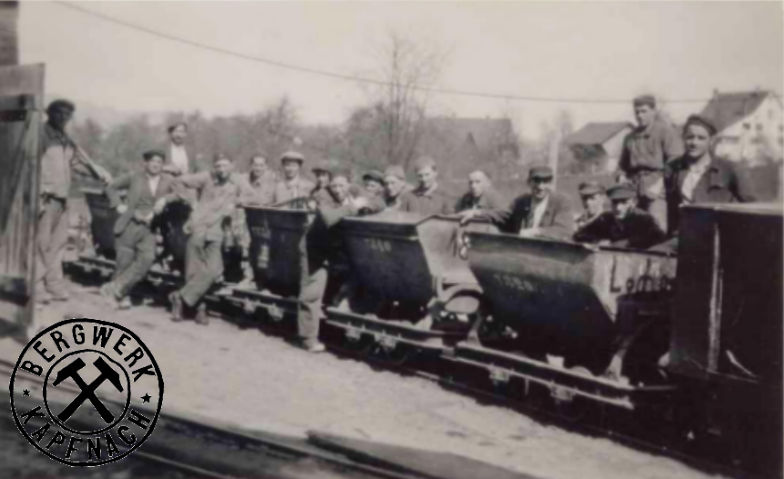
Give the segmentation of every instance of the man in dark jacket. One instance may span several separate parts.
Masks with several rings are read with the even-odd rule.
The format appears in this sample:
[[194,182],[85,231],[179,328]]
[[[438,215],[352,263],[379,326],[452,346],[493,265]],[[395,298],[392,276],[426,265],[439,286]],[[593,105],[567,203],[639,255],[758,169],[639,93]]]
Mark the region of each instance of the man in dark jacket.
[[493,189],[491,181],[485,172],[481,170],[475,170],[468,175],[468,182],[469,190],[460,198],[455,207],[455,212],[460,212],[473,209],[478,210],[495,210],[503,208],[502,200],[496,191]]
[[[118,178],[106,188],[106,193],[109,198],[111,207],[116,209],[120,215],[114,226],[114,233],[116,237],[116,267],[112,280],[101,287],[101,294],[117,302],[118,308],[125,309],[131,306],[128,294],[136,284],[144,278],[155,260],[156,246],[155,236],[151,230],[151,224],[155,216],[161,212],[166,203],[174,197],[173,180],[171,176],[161,174],[165,156],[161,150],[151,150],[143,153],[144,171],[127,174]],[[120,191],[128,189],[125,204],[120,200]]]
[[565,196],[553,191],[553,170],[548,166],[533,166],[529,172],[528,182],[531,192],[517,197],[506,209],[477,212],[469,210],[463,213],[463,221],[471,217],[487,217],[497,225],[504,232],[519,235],[525,237],[545,237],[557,239],[570,239],[574,231],[574,215],[568,200]]
[[429,216],[439,214],[448,214],[453,213],[453,209],[454,199],[450,200],[440,187],[437,181],[438,174],[435,161],[431,158],[427,157],[420,157],[415,164],[415,170],[418,180],[418,184],[416,188],[410,191],[403,193],[400,198],[400,211],[418,213],[422,215]]
[[603,213],[595,220],[589,223],[576,232],[573,239],[578,242],[596,243],[636,249],[646,249],[663,241],[666,236],[664,232],[658,225],[652,215],[636,207],[637,201],[637,192],[633,185],[625,184],[620,184],[609,189],[607,194],[612,203],[612,211]]
[[669,233],[674,235],[678,228],[680,206],[687,204],[705,203],[752,202],[756,199],[746,172],[728,160],[714,157],[711,151],[717,129],[709,119],[696,115],[690,115],[682,130],[687,153],[668,164],[665,179],[667,195]]

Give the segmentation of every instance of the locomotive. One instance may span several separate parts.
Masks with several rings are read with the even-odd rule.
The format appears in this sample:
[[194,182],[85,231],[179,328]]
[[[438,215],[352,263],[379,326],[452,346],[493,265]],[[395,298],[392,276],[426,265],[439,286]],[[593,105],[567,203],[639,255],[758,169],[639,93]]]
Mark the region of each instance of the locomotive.
[[[482,371],[490,382],[523,397],[533,391],[545,391],[556,405],[582,401],[617,410],[658,414],[676,426],[680,437],[709,439],[719,453],[743,460],[743,466],[781,477],[782,425],[782,214],[781,205],[686,205],[682,210],[677,252],[634,250],[501,234],[490,223],[472,222],[462,226],[456,217],[384,212],[372,216],[344,218],[338,226],[346,261],[330,265],[330,280],[324,300],[324,328],[341,347],[403,365],[423,356],[443,360],[445,369]],[[286,208],[245,207],[245,216],[250,237],[249,258],[254,286],[222,283],[211,304],[238,306],[258,320],[292,324],[297,311],[304,238],[315,214],[298,202]],[[180,228],[188,212],[173,204],[161,219],[161,263],[149,275],[154,284],[177,285],[185,239]],[[96,255],[82,255],[74,266],[107,272],[111,269],[113,215],[99,193],[87,192]]]

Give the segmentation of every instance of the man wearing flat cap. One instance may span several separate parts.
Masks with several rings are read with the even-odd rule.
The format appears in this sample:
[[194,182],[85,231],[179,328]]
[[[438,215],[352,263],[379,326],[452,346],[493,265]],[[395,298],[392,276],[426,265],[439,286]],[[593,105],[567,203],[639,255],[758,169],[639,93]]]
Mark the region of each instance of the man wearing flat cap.
[[474,213],[470,211],[464,212],[463,219],[474,216],[488,218],[496,224],[502,232],[510,233],[525,237],[544,237],[558,239],[567,239],[571,237],[574,231],[574,214],[567,198],[560,194],[553,191],[553,170],[548,166],[534,166],[529,170],[528,183],[531,192],[519,196],[505,209]]
[[584,182],[579,185],[578,190],[583,206],[583,211],[575,220],[578,230],[598,218],[604,212],[605,194],[604,188],[596,180],[590,180]]
[[665,240],[666,236],[653,217],[648,213],[636,207],[637,201],[637,190],[631,184],[618,184],[608,190],[607,195],[612,204],[612,211],[603,213],[596,219],[578,230],[574,235],[573,240],[579,242],[605,244],[621,247],[639,249],[645,249],[660,243]]
[[662,229],[667,230],[667,210],[663,176],[665,167],[669,161],[683,154],[683,144],[674,127],[659,114],[655,98],[650,95],[641,95],[633,100],[634,113],[638,125],[624,140],[618,167],[620,182],[629,182],[636,188],[639,207],[651,213]]
[[468,210],[496,210],[504,208],[500,195],[493,189],[492,184],[487,174],[482,170],[475,170],[468,175],[468,183],[469,191],[464,194],[458,201],[455,207],[455,212],[462,212]]
[[36,301],[43,303],[53,300],[64,301],[68,299],[62,268],[62,254],[68,239],[69,218],[68,213],[68,198],[71,187],[72,173],[87,175],[109,184],[112,179],[109,172],[92,160],[82,148],[78,146],[66,132],[66,127],[75,109],[74,103],[61,99],[52,102],[47,109],[47,121],[42,130],[40,142],[41,159],[40,166],[40,199],[36,244],[38,266],[36,270]]
[[307,199],[315,186],[315,184],[301,176],[301,171],[305,158],[301,153],[294,151],[288,151],[283,154],[280,159],[283,171],[283,177],[275,186],[273,198],[273,204],[281,206],[284,204],[299,200]]
[[429,157],[420,157],[415,163],[415,170],[418,180],[418,184],[416,188],[408,192],[404,193],[400,200],[400,211],[412,212],[427,216],[439,214],[449,214],[453,213],[453,202],[439,187],[437,180],[438,174],[435,161]]
[[756,200],[752,187],[745,171],[730,161],[714,156],[713,151],[716,129],[711,120],[698,115],[691,115],[684,124],[683,135],[686,151],[682,156],[670,162],[667,166],[666,175],[669,233],[673,234],[678,230],[679,207],[686,204],[705,203],[752,202]]
[[185,312],[196,310],[195,319],[198,324],[206,325],[208,321],[203,298],[215,282],[219,280],[224,271],[223,251],[224,237],[230,230],[231,220],[241,199],[242,191],[242,181],[232,173],[233,165],[231,158],[224,154],[215,154],[212,171],[206,171],[179,176],[176,180],[175,190],[179,192],[184,188],[197,191],[199,199],[183,229],[190,235],[186,247],[185,285],[169,296],[172,307],[172,320],[177,321],[182,320]]
[[[159,150],[150,150],[143,153],[144,169],[140,171],[126,174],[118,178],[105,189],[111,205],[120,215],[114,225],[116,252],[116,265],[112,280],[102,286],[101,293],[122,309],[130,308],[131,304],[128,295],[135,285],[145,277],[154,262],[156,253],[156,240],[152,230],[153,218],[162,212],[166,203],[175,197],[173,186],[174,180],[170,175],[162,175],[165,153]],[[121,200],[120,191],[127,190],[125,203]]]

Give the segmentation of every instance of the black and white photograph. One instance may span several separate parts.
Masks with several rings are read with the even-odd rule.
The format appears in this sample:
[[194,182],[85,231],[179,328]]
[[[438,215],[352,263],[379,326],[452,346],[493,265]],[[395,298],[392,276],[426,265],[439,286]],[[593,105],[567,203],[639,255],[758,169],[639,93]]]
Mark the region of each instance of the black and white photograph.
[[0,479],[96,479],[784,479],[783,327],[784,1],[394,1],[0,0],[0,390]]

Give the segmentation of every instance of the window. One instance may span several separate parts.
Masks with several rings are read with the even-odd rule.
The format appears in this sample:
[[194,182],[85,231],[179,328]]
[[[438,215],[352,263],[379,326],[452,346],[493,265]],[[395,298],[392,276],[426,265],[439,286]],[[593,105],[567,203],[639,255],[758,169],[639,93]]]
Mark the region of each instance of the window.
[[750,123],[746,122],[743,123],[743,128],[747,130],[751,129],[750,128]]

